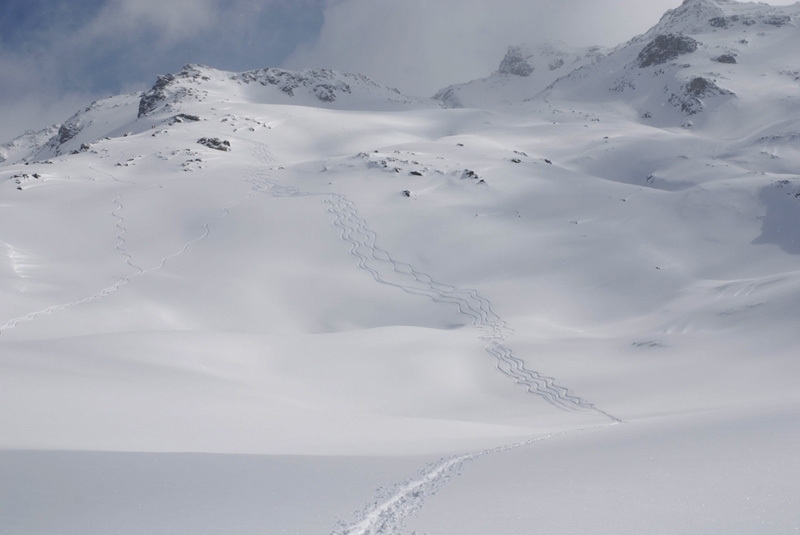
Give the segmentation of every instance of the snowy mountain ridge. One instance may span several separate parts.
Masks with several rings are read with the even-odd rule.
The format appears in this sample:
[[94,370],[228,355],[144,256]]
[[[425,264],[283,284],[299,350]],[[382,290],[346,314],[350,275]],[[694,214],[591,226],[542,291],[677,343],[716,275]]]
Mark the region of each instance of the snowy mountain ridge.
[[215,92],[235,96],[256,102],[313,106],[334,109],[405,109],[413,107],[430,107],[436,105],[427,100],[407,97],[395,89],[382,86],[365,76],[338,72],[326,69],[314,69],[291,71],[275,68],[268,68],[238,73],[227,72],[200,65],[186,65],[179,73],[160,76],[154,87],[142,94],[138,117],[146,117],[163,108],[167,113],[185,99],[203,100],[215,97]]
[[797,8],[690,0],[663,18],[658,29],[607,52],[558,46],[513,46],[490,77],[455,87],[439,100],[408,98],[354,74],[270,69],[232,73],[195,65],[159,78],[150,90],[93,102],[60,125],[0,146],[0,528],[0,532],[48,535],[275,533],[362,535],[529,533],[533,525],[541,533],[795,533],[799,528],[795,496],[800,495],[800,357],[800,77]]
[[779,116],[790,116],[798,95],[798,85],[786,75],[798,69],[795,51],[800,43],[793,21],[800,13],[800,6],[769,6],[723,0],[687,0],[680,7],[668,12],[654,28],[619,47],[598,62],[558,80],[539,97],[548,99],[603,103],[627,109],[631,116],[658,126],[690,126],[702,122],[725,131],[738,123],[750,130],[759,123],[766,127]]
[[656,25],[643,35],[639,39],[649,39],[657,35],[667,33],[680,33],[690,35],[708,32],[711,29],[748,28],[753,26],[766,27],[780,27],[792,23],[794,18],[798,16],[798,4],[787,6],[771,6],[767,4],[752,2],[739,2],[735,0],[684,0],[681,6],[667,11]]
[[488,77],[463,84],[452,85],[439,91],[433,98],[452,108],[477,108],[517,103],[531,99],[559,78],[575,70],[599,60],[606,53],[602,47],[592,47],[576,48],[563,43],[541,43],[536,45],[524,44],[510,47],[495,73]]
[[5,163],[10,164],[16,163],[28,157],[37,151],[58,133],[60,125],[52,125],[39,131],[29,130],[16,138],[4,144],[0,145],[0,164]]
[[403,96],[398,90],[382,86],[365,76],[320,69],[297,71],[269,68],[238,73],[223,71],[206,66],[189,64],[174,74],[160,75],[152,88],[139,94],[123,95],[97,101],[70,117],[53,132],[52,127],[33,134],[29,133],[8,143],[2,154],[15,155],[16,160],[27,159],[39,160],[86,149],[94,142],[105,137],[116,137],[135,132],[174,120],[184,104],[192,102],[240,100],[246,102],[308,106],[342,110],[390,110],[435,108],[441,106],[435,100]]

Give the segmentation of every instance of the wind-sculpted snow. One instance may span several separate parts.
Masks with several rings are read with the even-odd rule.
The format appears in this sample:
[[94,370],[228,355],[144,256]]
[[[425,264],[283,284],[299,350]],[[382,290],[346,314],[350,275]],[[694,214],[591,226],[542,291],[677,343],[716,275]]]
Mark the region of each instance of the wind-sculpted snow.
[[[134,273],[119,278],[114,284],[104,287],[85,297],[71,301],[54,305],[13,318],[0,325],[0,334],[5,330],[17,327],[21,323],[33,321],[41,317],[88,303],[100,300],[116,292],[136,278],[160,270],[166,266],[168,262],[186,253],[192,245],[207,238],[213,225],[230,214],[230,209],[234,206],[242,203],[250,197],[250,193],[230,206],[221,208],[218,216],[213,219],[202,224],[199,235],[187,241],[177,250],[163,257],[155,264],[147,268],[143,268],[133,262],[133,257],[126,247],[125,235],[128,230],[125,225],[125,219],[121,214],[124,210],[124,192],[119,192],[110,202],[115,206],[108,214],[115,219],[114,226],[118,231],[114,248],[123,258],[126,265],[134,270]],[[133,182],[121,180],[107,173],[93,169],[96,172],[104,174],[116,182],[124,184],[129,188],[138,186]]]
[[[353,203],[341,194],[310,193],[280,184],[266,175],[265,171],[256,169],[251,179],[255,188],[275,196],[320,196],[334,218],[333,223],[341,232],[340,237],[350,246],[349,253],[358,260],[358,266],[369,273],[376,282],[393,287],[410,294],[424,296],[435,302],[455,307],[460,315],[468,317],[471,323],[481,331],[481,339],[487,343],[486,350],[496,361],[496,366],[499,371],[558,409],[571,412],[593,412],[619,423],[619,419],[606,413],[558,384],[555,379],[526,368],[524,361],[515,356],[505,343],[511,331],[505,322],[493,311],[491,302],[472,289],[463,289],[437,281],[430,275],[419,270],[410,264],[397,260],[387,251],[378,245],[378,236],[359,215]],[[270,158],[264,146],[257,146],[256,155],[267,164]]]
[[[496,367],[500,372],[559,410],[570,412],[594,413],[609,419],[611,425],[622,423],[620,419],[596,407],[557,384],[555,379],[528,369],[523,360],[515,356],[505,342],[512,329],[493,311],[491,302],[474,289],[464,289],[440,282],[410,264],[397,260],[387,251],[378,245],[378,236],[359,215],[354,203],[341,194],[305,192],[291,186],[287,186],[270,177],[265,166],[275,163],[265,146],[258,144],[254,149],[256,156],[265,165],[253,170],[249,178],[255,190],[277,197],[322,197],[342,238],[350,247],[349,253],[357,259],[359,268],[369,273],[376,282],[393,287],[407,293],[426,297],[437,303],[455,307],[460,315],[465,316],[481,331],[481,338],[486,344],[486,351],[496,360]],[[395,535],[403,529],[406,518],[420,509],[428,498],[436,493],[460,468],[464,463],[485,456],[529,445],[567,432],[534,438],[521,443],[445,458],[429,466],[417,476],[398,485],[356,515],[360,519],[350,525],[342,521],[331,535]]]

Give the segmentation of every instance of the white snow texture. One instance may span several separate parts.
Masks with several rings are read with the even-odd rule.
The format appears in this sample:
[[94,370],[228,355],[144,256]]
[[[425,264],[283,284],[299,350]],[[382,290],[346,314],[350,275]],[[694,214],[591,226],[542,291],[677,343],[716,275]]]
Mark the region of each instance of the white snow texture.
[[726,0],[686,0],[648,32],[612,50],[571,48],[561,43],[514,44],[494,75],[442,90],[432,99],[410,98],[361,76],[326,70],[226,72],[195,64],[160,78],[150,91],[97,101],[55,128],[25,134],[0,150],[0,533],[31,534],[485,534],[798,533],[800,484],[800,115],[800,5],[777,7]]

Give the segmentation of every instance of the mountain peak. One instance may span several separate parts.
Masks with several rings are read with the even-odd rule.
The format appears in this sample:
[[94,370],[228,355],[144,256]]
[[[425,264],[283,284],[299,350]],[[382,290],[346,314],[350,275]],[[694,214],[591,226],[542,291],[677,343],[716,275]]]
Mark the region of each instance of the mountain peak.
[[664,14],[659,22],[649,33],[697,33],[707,28],[710,20],[726,16],[726,10],[721,6],[729,6],[735,3],[731,0],[685,0],[682,4],[676,8],[669,10]]
[[545,42],[534,44],[521,44],[509,47],[497,70],[489,77],[447,87],[438,92],[434,97],[448,107],[492,107],[530,99],[558,79],[583,66],[593,63],[604,56],[605,50],[599,46],[576,48],[561,42]]
[[181,103],[189,101],[203,101],[223,93],[229,98],[234,96],[264,102],[302,105],[343,109],[357,109],[376,106],[380,108],[432,107],[438,105],[427,99],[417,99],[403,95],[398,90],[382,86],[364,75],[344,73],[327,69],[312,69],[293,71],[276,68],[267,68],[237,73],[217,70],[203,65],[187,64],[176,74],[159,75],[153,87],[141,94],[138,117],[151,116],[160,109],[173,114]]
[[682,4],[676,8],[667,11],[662,17],[658,24],[646,33],[645,37],[651,37],[655,34],[671,33],[696,34],[715,29],[724,29],[739,26],[746,28],[760,23],[767,26],[779,27],[790,23],[793,19],[787,12],[787,7],[777,6],[771,6],[763,3],[741,2],[734,0],[685,0]]

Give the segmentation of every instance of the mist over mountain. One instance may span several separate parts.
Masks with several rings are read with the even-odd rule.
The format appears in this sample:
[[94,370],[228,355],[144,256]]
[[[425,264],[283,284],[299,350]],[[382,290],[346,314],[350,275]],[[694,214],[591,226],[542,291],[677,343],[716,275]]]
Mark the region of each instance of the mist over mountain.
[[503,533],[790,533],[798,529],[795,496],[800,495],[800,401],[797,327],[800,293],[800,8],[719,0],[686,0],[646,32],[612,48],[549,42],[510,42],[489,76],[443,88],[431,98],[412,97],[363,75],[328,69],[264,68],[234,72],[197,64],[154,76],[150,88],[96,100],[50,128],[26,132],[0,149],[0,532],[37,534],[298,533],[306,534]]

